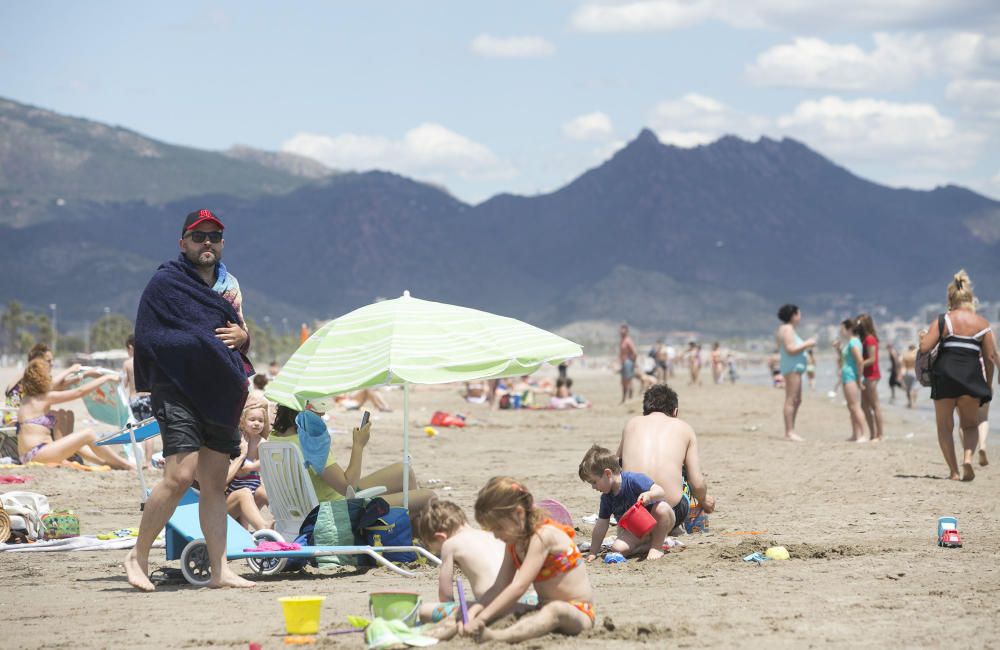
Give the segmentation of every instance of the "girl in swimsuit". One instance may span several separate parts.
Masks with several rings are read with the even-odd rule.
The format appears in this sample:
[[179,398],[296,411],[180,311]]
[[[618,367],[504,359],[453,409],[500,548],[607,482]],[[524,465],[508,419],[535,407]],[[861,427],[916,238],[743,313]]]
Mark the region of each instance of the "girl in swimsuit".
[[250,398],[243,411],[240,423],[241,440],[240,455],[231,461],[228,477],[227,497],[226,501],[228,513],[245,527],[257,530],[273,528],[273,523],[265,520],[260,509],[269,503],[260,475],[259,446],[262,439],[267,439],[266,430],[268,419],[268,406],[266,402],[255,398]]
[[856,321],[860,329],[863,348],[863,371],[861,405],[873,442],[877,442],[883,440],[883,420],[878,393],[878,382],[881,377],[879,362],[879,341],[872,318],[868,313],[858,315]]
[[30,362],[22,379],[22,403],[18,411],[18,451],[21,462],[60,463],[77,453],[90,462],[111,466],[116,469],[135,469],[131,463],[108,448],[94,445],[99,435],[93,430],[79,431],[54,439],[53,432],[56,426],[55,418],[50,412],[53,405],[81,398],[107,382],[117,380],[117,375],[108,374],[72,390],[53,391],[49,364],[40,358]]
[[[552,632],[575,635],[593,627],[595,618],[592,590],[583,559],[573,540],[574,530],[547,518],[543,511],[535,507],[533,497],[523,485],[509,477],[494,477],[480,490],[475,506],[476,521],[508,546],[496,582],[468,612],[468,623],[457,627],[462,633],[486,640],[495,639],[513,643],[539,637]],[[510,626],[501,630],[487,629],[487,624],[509,613],[520,598],[533,584],[540,602],[537,611],[527,614]]]
[[854,319],[845,319],[841,324],[841,336],[848,341],[844,347],[837,347],[840,354],[840,379],[850,418],[852,434],[848,441],[860,443],[868,442],[868,436],[865,426],[865,419],[861,406],[861,387],[860,382],[862,374],[861,368],[863,363],[862,344],[860,338],[862,330]]

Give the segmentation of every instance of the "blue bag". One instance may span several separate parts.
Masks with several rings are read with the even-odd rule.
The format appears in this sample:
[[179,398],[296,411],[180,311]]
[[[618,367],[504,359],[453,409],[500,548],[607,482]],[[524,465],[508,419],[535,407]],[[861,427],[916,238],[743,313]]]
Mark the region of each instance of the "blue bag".
[[[391,507],[388,512],[382,515],[375,521],[363,527],[366,544],[374,547],[381,546],[413,546],[413,540],[411,523],[406,509],[399,507]],[[396,562],[414,562],[417,558],[416,553],[411,551],[405,552],[387,552],[382,554],[386,559]]]

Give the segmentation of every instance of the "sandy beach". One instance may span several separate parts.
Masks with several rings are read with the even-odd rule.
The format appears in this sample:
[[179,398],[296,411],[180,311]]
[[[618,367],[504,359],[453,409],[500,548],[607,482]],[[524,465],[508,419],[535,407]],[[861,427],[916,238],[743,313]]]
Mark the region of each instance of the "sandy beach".
[[[825,381],[815,393],[807,390],[797,426],[804,444],[783,442],[781,418],[782,391],[751,384],[687,386],[685,377],[676,377],[681,417],[692,423],[699,437],[703,467],[719,504],[708,533],[684,537],[687,549],[656,562],[632,560],[620,565],[593,564],[587,568],[596,593],[597,626],[579,638],[551,636],[527,644],[532,648],[634,646],[677,647],[996,647],[1000,638],[1000,455],[970,483],[948,482],[925,395],[917,411],[884,404],[887,440],[883,444],[848,445],[848,417],[840,397],[828,399]],[[327,596],[322,611],[323,632],[345,627],[347,614],[365,615],[370,591],[413,590],[433,599],[437,572],[425,565],[412,580],[381,570],[308,572],[260,579],[257,589],[216,591],[173,585],[145,595],[131,590],[118,566],[124,551],[97,552],[0,554],[1,600],[7,621],[0,642],[2,648],[198,648],[202,647],[245,648],[254,641],[266,648],[283,648],[283,621],[277,597],[312,594]],[[577,478],[577,466],[585,450],[595,442],[614,448],[625,420],[640,411],[640,398],[618,406],[618,379],[607,370],[572,368],[576,389],[594,402],[593,409],[574,411],[494,411],[462,402],[457,387],[417,387],[411,394],[412,459],[421,481],[464,507],[470,516],[477,489],[492,475],[509,474],[523,479],[536,498],[557,498],[573,513],[581,540],[589,540],[590,529],[581,518],[596,511],[599,495]],[[0,472],[31,477],[28,485],[0,487],[45,493],[54,507],[77,511],[85,535],[138,525],[138,488],[134,472],[83,473],[66,469],[20,468]],[[402,393],[397,390],[384,393],[395,412],[376,415],[365,471],[401,458]],[[427,438],[421,430],[436,409],[467,414],[471,425]],[[965,548],[944,550],[935,545],[936,521],[943,514],[957,517]],[[333,446],[345,460],[357,413],[336,413]],[[742,556],[775,544],[787,546],[792,559],[756,565],[741,561]],[[321,647],[362,648],[360,635],[317,638]],[[151,569],[165,564],[163,549],[153,549]],[[237,572],[249,576],[245,563],[232,563]],[[453,647],[470,647],[472,642],[459,639]],[[0,372],[4,385],[14,372]],[[767,531],[759,535],[732,534],[747,531]]]

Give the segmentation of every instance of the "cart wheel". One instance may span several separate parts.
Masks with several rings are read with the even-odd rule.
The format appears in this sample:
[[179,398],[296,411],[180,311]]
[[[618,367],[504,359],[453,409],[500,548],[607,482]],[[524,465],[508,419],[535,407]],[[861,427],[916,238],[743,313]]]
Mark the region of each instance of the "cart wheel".
[[[274,575],[284,570],[287,562],[287,558],[280,558],[266,557],[265,553],[259,558],[247,558],[247,563],[254,572],[260,575]],[[267,541],[284,542],[283,538],[278,532],[268,529],[263,529],[254,532],[252,536],[256,545],[263,541]]]
[[183,575],[187,582],[196,586],[206,586],[211,580],[211,570],[207,546],[205,539],[198,539],[190,542],[183,549],[180,557],[181,569]]

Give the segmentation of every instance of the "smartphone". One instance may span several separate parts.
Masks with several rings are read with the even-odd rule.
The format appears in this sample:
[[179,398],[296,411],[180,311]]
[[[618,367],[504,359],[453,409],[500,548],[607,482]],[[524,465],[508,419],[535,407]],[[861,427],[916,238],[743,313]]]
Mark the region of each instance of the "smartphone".
[[370,412],[366,410],[363,414],[361,421],[360,427],[362,428],[369,422],[370,416]]

